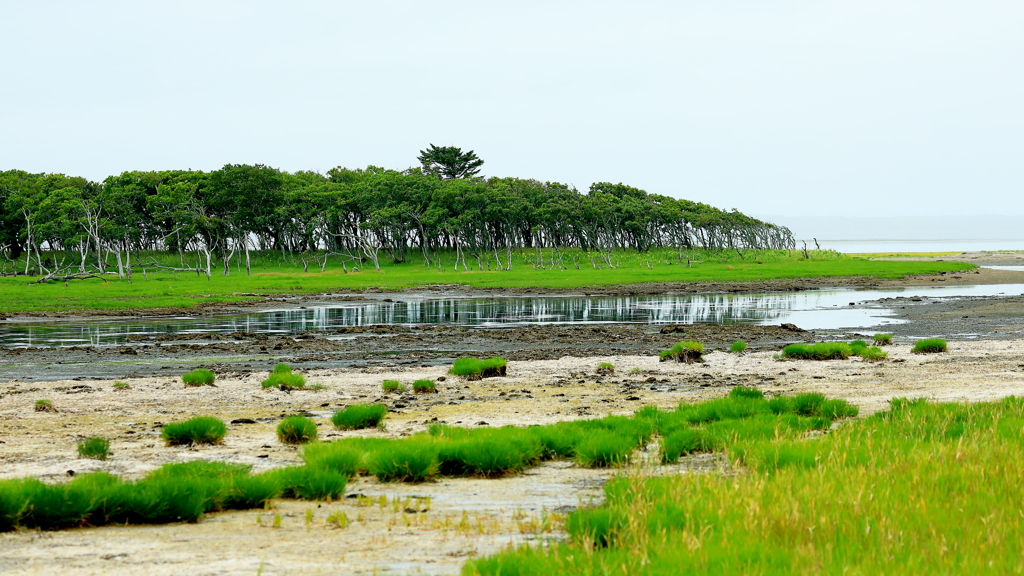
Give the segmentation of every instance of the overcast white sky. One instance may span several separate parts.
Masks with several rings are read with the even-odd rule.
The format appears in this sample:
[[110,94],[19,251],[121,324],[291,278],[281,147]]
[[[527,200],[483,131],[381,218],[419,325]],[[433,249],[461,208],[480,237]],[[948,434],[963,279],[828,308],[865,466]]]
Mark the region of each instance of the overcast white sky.
[[82,175],[98,180],[129,169],[215,169],[226,163],[263,163],[289,171],[375,165],[405,169],[428,143],[474,149],[486,162],[483,173],[567,182],[585,190],[594,181],[624,182],[644,189],[758,215],[1024,214],[1024,2],[979,0],[728,1],[604,2],[597,1],[435,2],[241,1],[0,1],[0,168]]

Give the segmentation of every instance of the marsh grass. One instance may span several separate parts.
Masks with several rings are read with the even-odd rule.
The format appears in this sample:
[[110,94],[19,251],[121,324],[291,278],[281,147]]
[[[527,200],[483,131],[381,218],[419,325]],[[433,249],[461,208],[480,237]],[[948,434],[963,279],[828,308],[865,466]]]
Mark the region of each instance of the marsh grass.
[[429,480],[438,474],[440,465],[436,444],[428,439],[415,438],[385,444],[379,447],[367,457],[367,468],[369,473],[376,476],[378,480],[385,482],[403,481],[408,482],[421,482]]
[[80,458],[86,458],[98,460],[106,460],[110,453],[109,447],[110,445],[109,440],[98,437],[91,437],[77,444],[77,450]]
[[887,352],[875,346],[871,346],[866,348],[858,354],[860,356],[864,359],[870,361],[878,361],[885,360],[888,356]]
[[620,435],[612,431],[598,430],[582,438],[575,446],[575,459],[581,466],[592,468],[619,466],[625,464],[629,461],[630,455],[636,448],[636,443],[631,438]]
[[277,481],[281,488],[281,496],[287,498],[295,498],[309,500],[338,500],[344,493],[348,478],[344,475],[330,470],[306,466],[293,466],[279,469],[269,472]]
[[296,389],[304,389],[306,384],[306,379],[302,374],[293,372],[292,367],[284,363],[278,363],[273,369],[266,379],[261,382],[262,388],[278,387],[283,390]]
[[132,387],[127,382],[121,381],[115,381],[113,384],[113,389],[117,391],[129,390]]
[[381,386],[382,390],[385,394],[394,393],[400,393],[404,392],[408,389],[397,380],[384,380]]
[[220,444],[226,434],[227,428],[225,422],[213,417],[196,417],[185,421],[167,424],[162,427],[161,437],[169,445]]
[[893,340],[893,334],[889,333],[878,333],[873,336],[873,344],[877,346],[887,346],[892,344]]
[[34,410],[38,412],[55,412],[57,411],[51,400],[45,399],[40,399],[35,402],[34,406]]
[[[111,475],[81,475],[59,490],[34,481],[0,481],[0,527],[66,527],[88,524],[196,521],[204,512],[258,507],[277,497],[332,499],[341,497],[348,479],[367,472],[382,481],[422,482],[441,475],[495,477],[518,473],[546,459],[571,458],[583,467],[621,467],[660,433],[660,457],[664,463],[675,462],[680,455],[700,451],[719,451],[753,469],[772,474],[789,467],[813,467],[834,454],[807,439],[807,432],[828,430],[834,420],[856,415],[856,407],[815,393],[766,399],[758,388],[737,386],[724,398],[689,404],[665,412],[651,405],[637,410],[633,416],[615,416],[524,428],[466,428],[437,424],[429,426],[428,432],[398,439],[357,437],[306,444],[300,452],[305,465],[253,475],[245,465],[200,461],[165,465],[139,481],[123,481]],[[927,403],[894,400],[888,416],[871,420],[896,422],[903,426],[902,437],[912,438],[923,433],[901,424]],[[188,443],[204,437],[205,428],[192,421],[164,426],[164,439]],[[1024,420],[1019,414],[999,421],[1002,436],[1024,446]],[[961,438],[968,433],[963,422],[955,421],[943,429],[939,439]],[[864,440],[843,455],[850,462],[865,462]],[[611,544],[623,533],[611,531],[605,539]],[[223,437],[224,423],[211,418],[223,430],[212,438]],[[192,428],[175,434],[175,426]],[[1014,403],[1019,413],[1024,402]]]
[[678,362],[682,362],[689,363],[700,360],[704,352],[704,347],[702,343],[692,340],[686,340],[678,343],[669,349],[662,351],[659,355],[659,361],[667,361],[674,360]]
[[276,429],[276,433],[280,442],[287,444],[301,444],[317,440],[317,426],[315,422],[303,416],[289,416],[280,422]]
[[429,393],[437,393],[438,391],[436,382],[428,379],[421,379],[414,382],[412,386],[414,392],[418,394]]
[[453,367],[449,370],[449,374],[461,376],[465,377],[470,380],[478,380],[483,378],[496,377],[504,377],[507,373],[507,360],[499,357],[494,357],[483,360],[475,358],[460,358],[455,360]]
[[519,472],[537,463],[545,452],[545,448],[535,435],[526,429],[511,426],[495,429],[485,428],[470,430],[445,426],[432,426],[429,431],[432,436],[444,438],[445,441],[436,443],[440,474],[450,476],[478,475],[488,477],[495,477],[511,473]]
[[387,406],[383,404],[353,404],[335,413],[332,417],[332,423],[336,428],[345,430],[369,428],[380,426],[387,412]]
[[938,338],[932,338],[928,339],[923,339],[916,342],[911,351],[913,353],[939,353],[947,351],[948,345],[944,339]]
[[782,357],[789,359],[816,360],[837,360],[846,359],[853,355],[854,350],[849,344],[842,342],[822,342],[811,344],[793,344],[785,346],[782,351]]
[[198,368],[186,373],[181,376],[183,382],[186,387],[210,385],[214,383],[216,378],[213,372],[204,368]]
[[302,458],[306,465],[315,468],[325,469],[350,478],[365,470],[364,457],[366,452],[362,448],[346,442],[314,442],[304,446],[302,452]]
[[1024,537],[1024,525],[1015,511],[1024,508],[1024,496],[1017,481],[1024,473],[1024,401],[1013,397],[999,402],[972,404],[937,404],[921,401],[893,400],[890,409],[813,438],[786,436],[743,440],[729,446],[729,456],[743,467],[726,474],[682,474],[653,477],[637,472],[609,481],[602,506],[582,509],[570,514],[565,525],[572,542],[516,548],[466,564],[464,575],[531,574],[593,575],[604,573],[639,574],[834,574],[947,573],[952,565],[959,574],[1014,573],[1020,568],[1020,543]]
[[747,344],[742,341],[736,341],[731,344],[729,352],[734,353],[741,353],[747,349]]
[[290,372],[284,373],[273,372],[267,378],[261,382],[262,388],[278,387],[283,390],[294,389],[304,389],[306,384],[306,380],[303,374]]
[[613,364],[608,362],[604,362],[599,364],[595,372],[600,375],[615,375],[615,368]]

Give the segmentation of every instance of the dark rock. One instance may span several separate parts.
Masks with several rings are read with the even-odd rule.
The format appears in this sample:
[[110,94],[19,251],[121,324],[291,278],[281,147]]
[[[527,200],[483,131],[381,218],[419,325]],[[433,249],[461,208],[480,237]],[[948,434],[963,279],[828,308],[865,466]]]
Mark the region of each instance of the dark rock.
[[255,424],[256,422],[255,420],[247,418],[237,418],[239,419],[235,419],[230,422],[232,424]]

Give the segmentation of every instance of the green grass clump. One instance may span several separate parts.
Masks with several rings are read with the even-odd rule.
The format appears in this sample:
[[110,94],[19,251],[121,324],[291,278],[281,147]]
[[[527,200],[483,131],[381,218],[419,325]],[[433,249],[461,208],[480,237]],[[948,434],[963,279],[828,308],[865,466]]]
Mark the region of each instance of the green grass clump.
[[378,427],[383,420],[387,412],[387,406],[383,404],[353,404],[335,413],[332,417],[332,422],[336,428],[345,430]]
[[428,439],[415,438],[391,442],[381,446],[372,452],[367,458],[367,470],[379,480],[387,482],[397,481],[414,482],[422,482],[430,479],[437,475],[440,464],[438,458],[437,448],[434,442]]
[[615,369],[613,364],[608,362],[604,362],[599,364],[597,368],[596,373],[600,375],[615,375]]
[[704,448],[703,440],[699,431],[691,428],[685,428],[676,431],[669,435],[663,438],[660,448],[660,454],[662,463],[667,464],[678,461],[680,456],[703,450]]
[[747,349],[747,344],[742,341],[737,341],[732,343],[730,347],[730,353],[741,353]]
[[293,372],[293,370],[291,366],[285,363],[279,363],[274,366],[271,372],[273,374],[289,374]]
[[886,359],[888,355],[888,353],[875,346],[864,348],[858,355],[866,360],[873,361],[878,361]]
[[367,453],[365,447],[343,441],[333,442],[315,442],[306,444],[302,451],[302,458],[308,467],[329,470],[333,472],[350,478],[365,470],[364,457]]
[[272,372],[261,384],[264,389],[272,387],[280,387],[284,389],[288,389],[292,388],[301,389],[305,387],[306,381],[305,377],[301,373],[283,372]]
[[286,444],[301,444],[317,440],[317,424],[308,418],[301,416],[289,416],[280,422],[276,430],[279,441]]
[[930,338],[917,341],[910,352],[917,353],[939,353],[947,351],[948,344],[944,339],[936,338]]
[[884,346],[891,345],[893,341],[893,334],[889,333],[878,333],[873,336],[873,344],[877,346]]
[[77,450],[80,458],[87,458],[99,460],[106,460],[110,452],[109,447],[110,445],[109,440],[98,437],[91,437],[82,442],[78,443]]
[[812,344],[792,344],[783,348],[782,353],[782,357],[791,359],[820,360],[848,359],[853,353],[853,348],[848,344],[841,342],[824,342]]
[[493,377],[501,377],[506,375],[507,371],[507,361],[503,358],[497,357],[493,357],[488,359],[483,360],[475,358],[460,358],[455,360],[452,367],[449,371],[450,374],[466,377],[471,380]]
[[704,351],[704,347],[702,343],[691,340],[686,340],[678,343],[669,349],[661,352],[659,355],[659,361],[668,361],[672,360],[689,363],[700,360]]
[[168,445],[220,444],[226,434],[227,428],[224,422],[214,417],[196,417],[185,421],[163,425],[161,436]]
[[386,380],[382,382],[382,390],[385,394],[392,393],[399,393],[404,392],[408,389],[399,382],[400,381],[394,380]]
[[181,376],[183,382],[186,387],[195,386],[212,385],[216,378],[213,372],[207,369],[199,368],[186,373]]
[[116,381],[112,384],[114,389],[119,391],[131,389],[131,385],[126,382],[122,381]]
[[281,496],[287,498],[295,498],[309,500],[336,500],[343,496],[348,480],[347,476],[330,470],[306,466],[294,466],[276,470],[268,473],[274,476],[281,488]]
[[575,447],[576,461],[582,466],[592,468],[617,466],[627,463],[631,454],[636,447],[636,442],[630,438],[611,431],[596,431],[584,437]]
[[423,379],[417,380],[413,383],[413,391],[418,394],[423,393],[437,393],[437,386],[435,381],[427,379]]
[[34,405],[34,410],[38,412],[56,412],[56,409],[51,400],[46,399],[42,399],[36,401]]
[[510,426],[497,429],[482,428],[472,430],[435,425],[430,428],[430,434],[444,440],[436,443],[438,452],[439,472],[444,475],[453,476],[479,475],[489,477],[494,477],[521,471],[539,461],[544,452],[544,448],[539,440],[529,430]]

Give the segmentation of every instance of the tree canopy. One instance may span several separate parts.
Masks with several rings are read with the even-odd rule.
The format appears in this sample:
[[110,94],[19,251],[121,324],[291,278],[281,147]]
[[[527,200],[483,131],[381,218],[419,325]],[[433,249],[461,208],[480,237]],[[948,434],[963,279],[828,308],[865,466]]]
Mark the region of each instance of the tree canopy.
[[480,168],[485,162],[477,157],[474,151],[462,152],[461,148],[450,146],[437,147],[433,144],[426,150],[421,150],[418,158],[425,173],[447,180],[466,178],[475,176],[480,172]]
[[310,258],[323,258],[325,254],[343,255],[378,266],[381,256],[403,263],[412,250],[421,253],[429,266],[442,252],[453,251],[466,267],[466,257],[510,267],[512,250],[576,248],[608,262],[614,250],[671,247],[681,251],[699,247],[714,249],[793,248],[790,230],[734,211],[724,211],[705,204],[650,193],[621,183],[596,182],[584,194],[562,183],[511,177],[467,177],[482,162],[454,148],[466,163],[447,172],[415,168],[401,171],[371,166],[359,169],[336,167],[324,173],[283,171],[264,165],[230,164],[212,172],[173,170],[122,173],[99,182],[61,174],[35,174],[17,170],[0,171],[0,261],[8,273],[16,265],[21,273],[56,271],[59,262],[82,273],[116,273],[130,276],[132,259],[145,250],[178,253],[183,266],[189,252],[208,276],[215,264],[229,274],[232,258],[247,258],[250,250],[277,250]]

